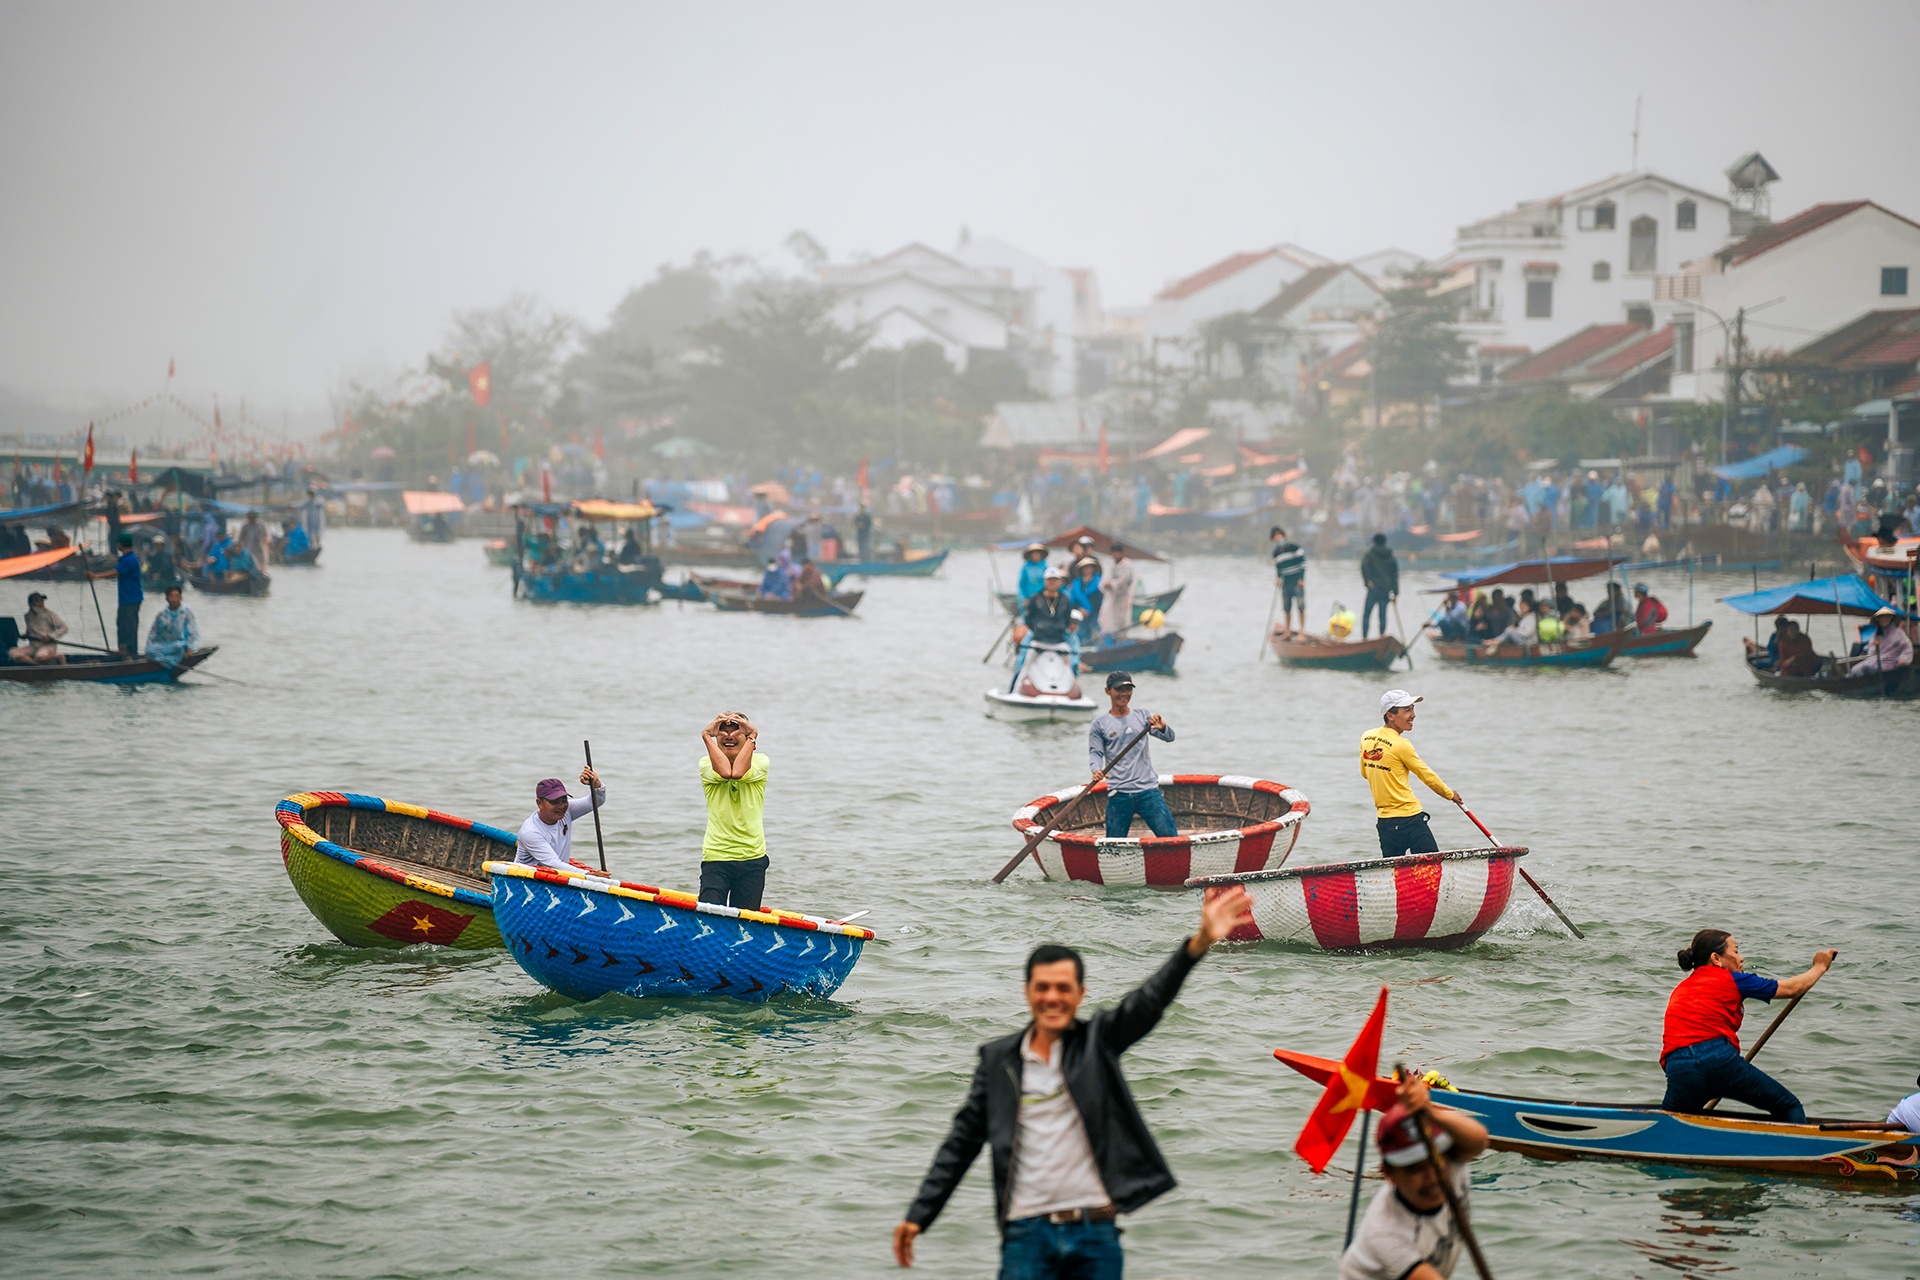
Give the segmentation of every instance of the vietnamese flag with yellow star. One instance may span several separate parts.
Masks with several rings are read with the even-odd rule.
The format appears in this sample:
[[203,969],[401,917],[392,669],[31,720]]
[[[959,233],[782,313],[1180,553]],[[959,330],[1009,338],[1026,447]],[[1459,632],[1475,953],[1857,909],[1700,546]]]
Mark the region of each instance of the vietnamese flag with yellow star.
[[1355,1118],[1363,1110],[1383,1110],[1397,1099],[1393,1082],[1379,1079],[1376,1075],[1387,1001],[1387,989],[1383,985],[1374,1008],[1360,1034],[1334,1072],[1329,1075],[1326,1089],[1293,1148],[1316,1174],[1323,1171],[1344,1140]]
[[417,900],[408,900],[393,908],[367,925],[371,931],[400,943],[430,943],[440,945],[452,945],[474,918],[471,914],[465,915]]

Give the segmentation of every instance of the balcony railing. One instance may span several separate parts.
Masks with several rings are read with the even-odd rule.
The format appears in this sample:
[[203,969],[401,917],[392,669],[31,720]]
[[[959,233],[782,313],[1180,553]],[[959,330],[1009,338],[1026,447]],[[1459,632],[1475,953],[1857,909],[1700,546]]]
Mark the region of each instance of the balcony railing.
[[1700,276],[1696,273],[1658,275],[1655,280],[1654,297],[1656,301],[1668,301],[1698,298],[1700,294]]

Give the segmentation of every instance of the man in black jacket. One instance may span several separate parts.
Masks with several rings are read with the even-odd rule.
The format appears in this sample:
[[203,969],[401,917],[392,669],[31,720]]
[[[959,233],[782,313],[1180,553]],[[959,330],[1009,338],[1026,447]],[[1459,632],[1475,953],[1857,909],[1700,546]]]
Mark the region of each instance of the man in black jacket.
[[1363,640],[1369,635],[1372,618],[1377,607],[1381,634],[1388,634],[1388,603],[1397,600],[1399,588],[1399,566],[1384,534],[1375,533],[1372,537],[1370,546],[1361,559],[1361,573],[1366,590],[1366,601],[1363,608],[1362,625]]
[[1116,1217],[1136,1210],[1176,1185],[1126,1086],[1119,1055],[1152,1030],[1191,970],[1213,945],[1251,918],[1251,902],[1244,888],[1208,892],[1198,929],[1153,976],[1118,1003],[1083,1021],[1076,1016],[1085,993],[1082,958],[1068,947],[1038,947],[1027,961],[1026,997],[1034,1019],[1022,1032],[983,1044],[969,1093],[903,1221],[894,1230],[893,1249],[899,1266],[912,1266],[915,1238],[934,1221],[984,1144],[990,1147],[997,1219],[1003,1237],[1000,1280],[1042,1280],[1057,1276],[1118,1280],[1123,1266]]

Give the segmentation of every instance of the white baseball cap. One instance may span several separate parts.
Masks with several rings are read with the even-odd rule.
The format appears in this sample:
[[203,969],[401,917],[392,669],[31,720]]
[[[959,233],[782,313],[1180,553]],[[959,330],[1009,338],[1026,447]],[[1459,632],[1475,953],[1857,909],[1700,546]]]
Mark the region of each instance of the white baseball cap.
[[1381,696],[1380,705],[1382,713],[1410,706],[1423,701],[1422,697],[1414,695],[1404,690],[1394,689],[1387,692]]

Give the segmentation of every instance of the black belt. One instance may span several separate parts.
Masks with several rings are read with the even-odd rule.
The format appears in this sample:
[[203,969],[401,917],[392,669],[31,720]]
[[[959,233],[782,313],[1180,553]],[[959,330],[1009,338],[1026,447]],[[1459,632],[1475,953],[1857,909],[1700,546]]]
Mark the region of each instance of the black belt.
[[1074,1209],[1049,1213],[1045,1216],[1050,1224],[1056,1224],[1111,1222],[1117,1220],[1118,1210],[1111,1205]]

